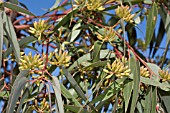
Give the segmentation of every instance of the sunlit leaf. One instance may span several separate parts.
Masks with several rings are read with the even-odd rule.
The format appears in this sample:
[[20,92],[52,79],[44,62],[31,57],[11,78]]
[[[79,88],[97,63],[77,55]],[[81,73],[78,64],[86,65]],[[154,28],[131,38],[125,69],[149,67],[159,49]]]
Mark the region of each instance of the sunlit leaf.
[[16,5],[8,2],[5,2],[4,1],[3,6],[13,10],[19,12],[33,16],[35,16],[35,15],[27,10]]
[[82,90],[75,80],[67,70],[63,67],[62,68],[62,69],[64,73],[64,74],[69,81],[73,88],[76,90],[77,94],[79,94],[80,97],[84,100],[86,100],[86,98]]
[[152,38],[154,31],[157,19],[158,11],[156,3],[153,3],[152,7],[149,11],[148,18],[147,19],[146,34],[145,38],[146,40],[146,45],[145,46],[147,47],[152,39]]
[[133,81],[128,79],[124,82],[128,82],[124,85],[126,86],[123,88],[123,94],[125,102],[125,113],[127,111],[129,103],[131,97],[132,89]]
[[29,93],[29,89],[27,89],[29,88],[25,89],[24,93],[22,94],[21,98],[17,111],[17,113],[21,113],[20,112],[22,108],[23,102],[24,104],[24,99],[28,98]]
[[71,33],[71,37],[70,42],[72,42],[76,39],[79,34],[80,34],[81,30],[79,27],[81,27],[81,23],[76,24],[73,28]]
[[3,43],[3,24],[2,15],[2,11],[0,11],[0,68],[2,64],[2,57]]
[[140,80],[140,69],[139,62],[135,59],[134,55],[130,60],[130,67],[131,71],[133,74],[133,89],[132,100],[130,112],[134,112],[137,102],[139,88]]
[[51,11],[58,7],[61,1],[62,0],[55,0],[55,2],[53,6],[48,10]]
[[99,61],[100,57],[100,50],[102,46],[102,42],[100,41],[96,41],[94,44],[93,56],[92,60],[93,58],[93,62],[95,62]]
[[58,108],[60,113],[64,113],[63,102],[62,103],[61,93],[60,84],[58,78],[54,76],[52,76],[52,84],[54,91],[57,102],[56,104],[58,105],[57,109]]
[[81,106],[81,105],[73,95],[67,90],[63,84],[60,84],[61,90],[63,96],[71,101],[73,101],[76,106]]
[[25,71],[21,71],[21,72],[17,77],[13,85],[9,99],[7,107],[7,109],[6,113],[13,113],[13,112],[15,108],[15,106],[19,96],[20,96],[21,92],[21,90],[25,87],[25,83],[26,84],[28,79],[25,77],[27,76],[29,71],[27,70],[23,70]]
[[18,0],[9,0],[9,2],[17,5],[18,4]]
[[144,109],[144,113],[151,113],[151,104],[152,106],[151,102],[152,88],[152,86],[149,86],[146,93],[145,105]]
[[15,58],[16,56],[16,61],[19,62],[20,60],[20,48],[18,43],[16,34],[14,28],[10,19],[8,16],[6,16],[5,12],[4,14],[3,17],[4,15],[5,25],[5,29],[6,33],[9,38],[10,43],[12,44],[12,48],[14,52]]

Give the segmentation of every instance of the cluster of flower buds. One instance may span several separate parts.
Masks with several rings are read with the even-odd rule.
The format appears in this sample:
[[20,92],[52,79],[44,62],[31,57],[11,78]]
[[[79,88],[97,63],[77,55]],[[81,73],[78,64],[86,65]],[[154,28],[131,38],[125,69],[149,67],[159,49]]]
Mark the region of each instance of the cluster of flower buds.
[[49,23],[44,21],[46,20],[41,20],[38,22],[34,22],[33,25],[35,27],[30,27],[30,28],[29,32],[33,34],[37,37],[38,37],[38,41],[40,42],[41,40],[45,40],[46,36],[52,33],[54,31],[50,31],[49,28],[52,26],[48,24]]
[[39,70],[43,68],[44,66],[43,61],[40,57],[40,55],[37,55],[37,54],[33,56],[32,55],[31,51],[28,55],[29,56],[25,55],[21,56],[20,63],[19,62],[20,66],[19,69],[22,70],[28,70],[26,69],[33,70]]
[[114,75],[119,78],[122,78],[124,76],[129,76],[130,74],[130,70],[126,62],[127,62],[127,59],[125,57],[121,57],[123,58],[121,59],[116,58],[114,62],[112,64],[108,63],[107,64],[107,69],[104,69],[105,72],[109,74],[106,78],[110,78]]
[[113,28],[109,27],[110,28],[104,28],[104,33],[102,35],[98,33],[95,34],[97,34],[97,38],[100,40],[105,41],[109,41],[111,44],[114,40],[115,42],[115,37],[116,35],[114,31],[113,32]]
[[140,69],[140,76],[142,76],[148,78],[150,74],[149,73],[148,69],[146,68],[143,67],[145,66],[141,66]]
[[41,83],[44,81],[47,81],[48,79],[46,75],[34,76],[33,74],[32,79],[37,81],[34,82],[39,88],[40,84]]
[[32,109],[39,113],[42,113],[49,112],[49,108],[50,108],[49,104],[46,100],[46,98],[43,98],[43,99],[40,103],[39,105],[37,99],[35,99],[35,103],[36,104],[32,105]]
[[88,10],[97,11],[101,11],[105,9],[102,5],[103,5],[103,1],[101,0],[87,0],[86,6]]
[[129,6],[127,5],[125,6],[121,5],[120,7],[119,5],[117,9],[115,9],[116,15],[120,18],[121,18],[127,22],[133,22],[132,18],[133,19],[135,15],[136,14],[131,14],[131,10],[129,10]]
[[104,2],[101,0],[74,0],[77,5],[81,5],[81,4],[85,3],[85,7],[86,6],[88,10],[93,11],[101,11],[105,9],[103,6]]
[[63,53],[61,49],[59,52],[59,54],[57,53],[50,53],[49,57],[50,61],[50,64],[60,66],[65,65],[63,66],[67,67],[71,64],[70,63],[71,56],[68,55],[68,52],[64,51]]
[[169,81],[170,79],[170,75],[169,70],[159,70],[159,74],[162,78],[162,81]]

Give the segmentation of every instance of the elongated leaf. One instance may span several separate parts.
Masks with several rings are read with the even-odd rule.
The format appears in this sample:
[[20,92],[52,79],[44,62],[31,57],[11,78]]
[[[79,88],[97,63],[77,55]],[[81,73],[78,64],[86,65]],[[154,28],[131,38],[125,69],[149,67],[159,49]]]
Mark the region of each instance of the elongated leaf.
[[49,10],[50,11],[51,11],[58,7],[61,1],[62,0],[56,0],[54,4]]
[[29,106],[25,113],[33,113],[33,108],[30,106]]
[[66,98],[71,101],[73,101],[76,106],[81,106],[81,105],[77,100],[68,90],[68,88],[67,90],[63,84],[60,84],[62,95]]
[[82,69],[88,69],[89,68],[96,67],[105,66],[106,65],[108,61],[97,61],[99,62],[95,62],[89,65],[88,65]]
[[[30,36],[22,38],[19,42],[19,46],[22,47],[28,46],[26,45],[29,44],[31,42],[32,42],[36,40],[36,38],[32,36]],[[13,48],[11,47],[7,49],[3,55],[4,59],[5,58],[11,53]]]
[[21,71],[21,72],[17,77],[13,85],[9,99],[7,107],[7,109],[6,113],[13,113],[15,106],[19,96],[20,96],[21,90],[25,87],[25,83],[26,84],[28,79],[25,77],[27,76],[29,71],[27,70],[23,70],[25,71]]
[[137,102],[139,88],[140,80],[140,68],[138,60],[137,62],[134,56],[130,59],[130,68],[133,75],[133,89],[132,100],[130,112],[133,113],[135,109]]
[[166,32],[167,41],[166,39],[167,45],[170,39],[170,26],[169,28],[170,22],[170,16],[165,8],[165,6],[164,5],[160,5],[159,12],[159,13],[161,16],[162,20],[164,24],[164,28]]
[[21,111],[24,100],[25,99],[28,97],[29,93],[29,89],[27,88],[24,92],[21,98],[17,111],[17,113],[21,113],[19,112]]
[[145,47],[147,47],[152,39],[152,38],[154,31],[156,23],[158,12],[157,8],[156,3],[153,3],[152,8],[153,9],[149,10],[149,14],[147,19],[146,34],[146,38],[145,36],[146,40],[146,43]]
[[155,64],[151,63],[147,63],[148,67],[157,75],[152,75],[152,79],[156,79],[154,80],[159,81],[160,79],[159,73],[158,72],[161,68]]
[[92,100],[91,103],[92,104],[96,103],[102,100],[103,101],[104,101],[111,97],[119,91],[120,91],[120,86],[119,85],[120,83],[124,83],[124,82],[126,78],[121,78],[123,79],[119,79],[117,80],[113,83],[101,94],[97,97]]
[[123,89],[123,93],[125,104],[125,112],[127,112],[128,107],[131,96],[132,90],[133,81],[128,79],[126,80],[127,84],[125,84]]
[[8,36],[10,41],[12,45],[12,49],[13,49],[16,60],[18,63],[20,60],[20,48],[18,43],[16,34],[14,28],[10,19],[10,17],[6,16],[5,12],[4,14],[5,24],[5,28],[7,36]]
[[161,83],[155,80],[150,80],[152,79],[146,78],[141,76],[140,78],[141,82],[146,84],[159,87],[163,90],[168,91],[170,90],[170,86],[169,83],[165,82]]
[[52,113],[52,108],[51,97],[50,88],[49,84],[45,84],[47,88],[48,92],[49,102],[50,109],[50,113]]
[[82,109],[81,107],[70,105],[64,105],[65,108],[70,110],[71,111],[75,113],[89,113],[86,109]]
[[132,47],[136,44],[137,39],[137,35],[136,30],[134,26],[132,24],[128,23],[125,28],[127,32],[129,42]]
[[153,86],[152,87],[152,104],[151,113],[156,113],[156,109],[157,99],[157,87]]
[[78,12],[78,9],[75,9],[73,10],[67,14],[67,15],[63,17],[61,21],[60,20],[56,26],[55,26],[53,30],[57,32],[57,29],[62,26],[68,22],[69,22],[69,21],[73,15],[74,14]]
[[146,94],[146,98],[145,102],[144,113],[151,113],[151,101],[152,97],[151,99],[152,90],[152,86],[149,86]]
[[170,110],[169,104],[170,100],[170,93],[164,92],[166,91],[158,90],[158,92],[160,96],[162,103],[162,105],[163,103],[167,112],[168,113]]
[[152,56],[153,57],[154,57],[163,39],[165,32],[164,24],[163,23],[162,18],[159,25],[159,27],[158,34],[156,40],[155,44],[156,42],[155,46]]
[[[86,54],[81,57],[77,60],[69,67],[68,71],[70,71],[76,67],[77,67],[79,63],[83,64],[84,61],[85,63],[91,59],[90,57],[90,53],[89,53],[87,54]],[[114,55],[116,54],[112,53],[109,54],[110,51],[108,50],[101,50],[100,53],[100,59],[107,58],[112,58],[116,56]],[[86,64],[86,66],[87,66],[87,65]]]
[[2,64],[1,65],[2,61],[2,57],[3,43],[3,23],[2,16],[2,12],[0,10],[0,68]]
[[79,27],[81,27],[81,23],[78,23],[77,25],[76,23],[72,30],[71,35],[70,43],[71,42],[72,42],[76,39],[79,34],[80,34],[81,30]]
[[7,2],[3,2],[2,6],[3,4],[3,6],[8,8],[17,12],[19,12],[33,16],[36,16],[34,14],[25,9],[20,7],[15,4],[14,4]]
[[164,64],[164,62],[166,58],[167,53],[169,49],[170,41],[170,26],[169,28],[170,22],[170,16],[167,10],[167,8],[166,10],[164,5],[161,5],[159,9],[160,14],[159,12],[160,16],[161,15],[164,25],[166,33],[166,38],[167,36],[166,41],[166,49],[165,49],[163,57],[161,66],[165,65]]
[[64,74],[70,83],[73,87],[77,93],[83,100],[87,100],[85,96],[85,95],[80,87],[75,80],[67,70],[63,67],[62,68],[62,69],[64,73]]
[[147,4],[152,4],[152,0],[144,0],[144,3]]
[[95,62],[99,61],[100,57],[100,50],[102,46],[102,42],[100,41],[96,41],[94,44],[93,57],[93,62]]
[[59,109],[59,113],[64,113],[63,103],[62,100],[61,93],[60,84],[58,78],[56,76],[52,76],[52,87],[53,87],[56,98],[58,107],[57,108]]
[[18,4],[18,0],[9,0],[9,2],[17,5]]

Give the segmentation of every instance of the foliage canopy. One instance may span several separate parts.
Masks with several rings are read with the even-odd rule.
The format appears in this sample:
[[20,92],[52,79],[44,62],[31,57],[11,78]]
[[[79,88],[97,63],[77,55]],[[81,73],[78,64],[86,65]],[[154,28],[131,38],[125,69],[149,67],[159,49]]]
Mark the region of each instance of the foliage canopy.
[[[170,72],[169,74],[170,59],[168,55],[170,40],[170,10],[168,6],[168,1],[136,0],[126,0],[122,1],[114,0],[56,0],[55,4],[43,15],[37,16],[30,12],[26,6],[16,0],[10,0],[7,2],[0,2],[0,65],[1,69],[0,74],[0,99],[4,103],[2,112],[7,113],[31,113],[34,111],[41,113],[49,112],[64,113],[74,112],[77,113],[97,113],[102,112],[125,113],[143,113],[170,112],[169,104],[170,96],[169,92],[170,90]],[[164,43],[162,48],[161,42]]]

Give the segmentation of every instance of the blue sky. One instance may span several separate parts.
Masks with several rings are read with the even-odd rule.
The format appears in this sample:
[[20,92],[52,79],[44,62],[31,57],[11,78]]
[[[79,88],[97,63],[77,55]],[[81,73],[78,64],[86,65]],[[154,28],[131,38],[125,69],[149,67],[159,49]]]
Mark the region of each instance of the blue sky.
[[19,2],[21,2],[25,4],[31,12],[37,15],[40,15],[44,13],[51,7],[52,7],[56,0],[19,0]]

